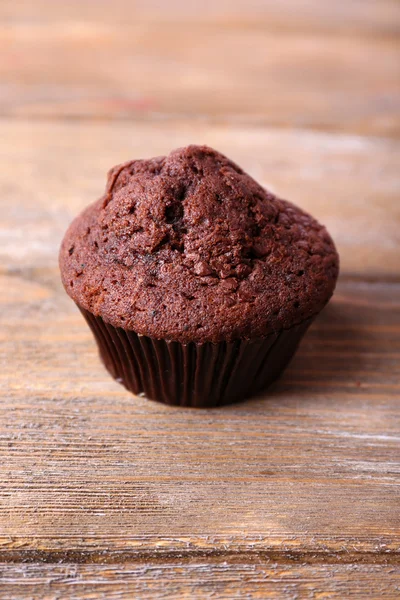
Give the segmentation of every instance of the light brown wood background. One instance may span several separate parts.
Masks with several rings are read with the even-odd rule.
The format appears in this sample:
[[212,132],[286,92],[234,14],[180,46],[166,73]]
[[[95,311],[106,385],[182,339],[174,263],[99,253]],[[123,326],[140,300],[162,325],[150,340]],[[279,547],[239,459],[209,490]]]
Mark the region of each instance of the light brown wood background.
[[[293,599],[398,598],[400,594],[400,161],[399,157],[400,61],[399,57],[400,3],[396,0],[299,1],[221,0],[217,2],[98,0],[59,2],[52,0],[1,0],[0,15],[0,599],[128,598],[266,598]],[[342,273],[335,297],[311,329],[286,374],[265,397],[222,409],[199,412],[165,407],[130,395],[110,379],[99,362],[90,332],[60,286],[56,253],[66,226],[82,207],[102,194],[107,168],[128,158],[158,155],[183,144],[205,142],[228,154],[266,186],[306,208],[328,226],[341,253]]]

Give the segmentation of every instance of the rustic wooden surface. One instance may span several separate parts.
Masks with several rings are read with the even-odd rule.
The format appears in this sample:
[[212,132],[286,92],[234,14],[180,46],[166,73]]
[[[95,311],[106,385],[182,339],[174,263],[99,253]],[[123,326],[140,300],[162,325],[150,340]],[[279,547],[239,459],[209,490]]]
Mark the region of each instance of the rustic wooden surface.
[[[0,391],[0,599],[127,598],[398,598],[400,593],[400,280],[399,3],[395,0],[341,2],[236,0],[206,3],[200,13],[195,1],[143,2],[88,0],[70,2],[1,0],[0,7]],[[341,253],[342,275],[334,299],[313,325],[289,369],[268,395],[235,406],[199,412],[166,407],[131,396],[109,378],[99,362],[89,330],[61,288],[57,267],[57,247],[69,221],[83,206],[101,194],[107,168],[127,158],[156,155],[190,142],[206,142],[228,154],[268,187],[309,210],[329,227]]]
[[395,136],[399,133],[400,89],[399,59],[400,3],[396,0],[341,0],[333,2],[314,0],[225,0],[200,2],[196,0],[141,0],[75,0],[67,2],[48,0],[3,0],[0,4],[0,48],[1,114],[13,116],[108,118],[178,118],[185,115],[195,119],[209,118],[229,123],[235,121],[284,127],[308,127]]

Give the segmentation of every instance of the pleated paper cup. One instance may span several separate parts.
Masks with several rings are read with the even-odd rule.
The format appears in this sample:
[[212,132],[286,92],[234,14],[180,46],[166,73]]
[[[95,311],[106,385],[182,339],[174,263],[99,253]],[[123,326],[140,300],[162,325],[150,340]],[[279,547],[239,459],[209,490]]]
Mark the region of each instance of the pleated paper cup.
[[135,395],[143,395],[148,398],[165,404],[201,408],[213,407],[236,402],[252,396],[264,389],[278,377],[292,357],[300,341],[313,319],[309,319],[289,329],[278,332],[261,339],[214,343],[193,343],[183,344],[178,342],[153,339],[122,328],[116,328],[79,306],[95,337],[103,363],[113,377]]

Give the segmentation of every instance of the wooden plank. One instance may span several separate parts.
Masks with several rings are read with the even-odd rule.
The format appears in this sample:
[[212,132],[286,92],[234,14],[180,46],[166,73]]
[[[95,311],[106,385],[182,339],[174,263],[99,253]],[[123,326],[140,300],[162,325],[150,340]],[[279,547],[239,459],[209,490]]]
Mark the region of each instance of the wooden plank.
[[[359,552],[376,557],[397,552],[399,540],[398,491],[400,310],[400,284],[396,283],[398,204],[397,142],[392,141],[269,129],[208,127],[182,122],[149,125],[53,123],[3,122],[0,223],[2,278],[0,284],[1,393],[0,418],[0,524],[2,560],[64,560],[78,556],[127,555],[186,553],[287,552],[356,557]],[[339,243],[345,276],[334,299],[307,336],[300,353],[271,396],[226,409],[202,413],[168,408],[132,397],[109,378],[100,365],[89,331],[61,288],[56,266],[58,244],[69,219],[84,205],[101,193],[107,167],[130,156],[152,155],[195,140],[206,141],[233,156],[263,182],[295,200],[326,221]],[[392,283],[354,281],[351,273],[391,277]]]
[[211,553],[295,551],[301,556],[308,553],[353,557],[359,554],[397,556],[400,540],[399,493],[400,284],[342,282],[334,299],[309,332],[289,370],[269,396],[219,410],[197,411],[171,408],[131,396],[109,378],[99,362],[92,338],[80,315],[62,292],[57,272],[40,270],[11,273],[3,278],[0,317],[1,352],[0,457],[0,560],[67,560],[81,554],[100,558],[104,553],[130,556]]
[[166,3],[155,0],[114,0],[111,8],[108,0],[72,0],[66,4],[55,3],[51,0],[36,0],[34,5],[28,0],[2,0],[0,7],[0,19],[7,23],[46,23],[80,21],[100,23],[113,22],[124,24],[138,20],[168,23],[177,21],[187,26],[195,21],[202,23],[235,24],[258,26],[266,26],[273,31],[309,31],[318,30],[337,33],[348,32],[353,34],[394,35],[400,30],[399,20],[400,10],[397,0],[365,0],[361,3],[357,0],[349,0],[345,2],[322,3],[318,0],[281,0],[277,2],[270,0],[221,0],[205,2],[200,6],[196,0],[170,0]]
[[[0,599],[179,598],[397,598],[400,590],[399,550],[400,532],[399,500],[400,289],[399,120],[399,3],[395,0],[320,3],[316,0],[221,0],[203,3],[148,0],[83,0],[64,3],[2,0],[0,8],[0,115],[14,118],[0,121],[0,490]],[[86,325],[61,288],[56,264],[58,245],[68,222],[86,204],[101,194],[107,168],[127,158],[156,155],[191,142],[211,144],[231,156],[266,186],[303,206],[327,225],[339,247],[343,271],[335,297],[310,330],[288,371],[267,395],[236,406],[201,412],[172,409],[131,396],[105,374]]]
[[0,218],[0,258],[4,269],[31,269],[56,265],[58,247],[68,223],[85,205],[99,197],[103,193],[107,168],[130,158],[140,158],[168,153],[172,148],[192,143],[208,143],[233,158],[268,188],[300,205],[322,221],[328,227],[340,251],[342,275],[373,278],[399,278],[400,218],[400,205],[398,201],[400,186],[399,141],[319,133],[300,130],[286,131],[268,128],[230,127],[180,121],[174,122],[115,124],[34,122],[29,120],[21,122],[1,122],[0,154],[2,165],[0,184],[2,211]]
[[[177,3],[171,13],[187,15],[180,19],[170,18],[165,24],[166,9],[145,9],[143,4],[127,8],[130,3],[122,3],[120,13],[113,3],[102,3],[93,11],[93,3],[86,2],[83,14],[80,2],[61,4],[46,0],[40,10],[6,3],[0,28],[0,75],[1,83],[0,114],[17,117],[34,116],[139,119],[155,116],[169,118],[182,115],[228,123],[237,122],[290,127],[303,127],[395,136],[399,133],[400,96],[398,22],[394,17],[400,6],[386,0],[381,11],[370,3],[364,17],[364,4],[324,3],[316,10],[316,2],[304,4],[304,17],[296,30],[298,11],[288,4],[282,8],[273,8],[277,3],[267,3],[265,12],[258,1],[249,12],[250,23],[243,20],[244,2],[228,12],[234,20],[222,19],[225,10],[207,10],[203,19],[197,19],[197,11],[182,9],[183,2]],[[366,24],[367,34],[352,31],[352,22]],[[312,14],[317,22],[306,30],[301,28],[301,23],[313,23]],[[64,19],[64,12],[73,16]]]
[[378,600],[399,598],[400,572],[394,566],[371,565],[328,565],[282,564],[260,560],[252,564],[237,562],[232,564],[225,561],[213,565],[203,561],[192,564],[178,564],[167,561],[161,564],[148,563],[105,565],[31,565],[24,564],[0,565],[0,598],[18,600],[57,600],[76,598],[87,600],[102,597],[119,600],[137,598],[155,599],[176,598],[217,598],[222,600],[236,598],[263,599],[272,598],[284,600],[319,598],[326,600],[335,600],[367,598]]

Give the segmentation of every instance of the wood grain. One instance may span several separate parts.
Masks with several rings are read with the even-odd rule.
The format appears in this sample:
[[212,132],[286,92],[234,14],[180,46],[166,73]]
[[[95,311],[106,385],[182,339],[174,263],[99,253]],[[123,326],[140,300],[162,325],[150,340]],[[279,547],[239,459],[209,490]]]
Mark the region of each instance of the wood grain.
[[[7,561],[3,578],[6,596],[59,598],[73,593],[82,598],[108,590],[116,595],[146,589],[149,597],[159,594],[154,561],[171,577],[170,597],[213,589],[223,598],[237,592],[243,584],[253,597],[305,595],[320,585],[328,597],[340,597],[349,568],[361,594],[365,583],[377,597],[390,596],[393,569],[399,559],[399,491],[400,285],[397,281],[398,233],[396,142],[298,131],[286,132],[269,129],[201,127],[192,123],[112,125],[21,121],[3,123],[1,189],[0,372],[0,560]],[[131,156],[156,154],[200,138],[232,155],[264,183],[278,189],[325,220],[340,244],[344,274],[333,301],[312,327],[292,365],[269,396],[221,410],[197,412],[169,408],[133,397],[111,380],[101,366],[89,330],[61,288],[56,264],[58,243],[71,217],[101,192],[107,166]],[[77,582],[65,583],[55,564],[61,561],[73,564],[104,562],[126,566],[95,572],[84,566]],[[250,578],[252,560],[277,561],[261,586],[261,570]],[[19,567],[29,583],[23,588],[14,562],[36,562],[36,567]],[[218,569],[216,559],[231,561],[240,554],[243,565]],[[205,584],[201,567],[183,564],[197,559],[208,564]],[[334,174],[335,188],[325,187],[328,172]],[[150,565],[147,570],[131,565],[132,559]],[[354,567],[358,564],[380,565],[382,578],[373,566]],[[350,233],[343,237],[343,217]],[[373,222],[372,234],[362,223]],[[331,561],[348,567],[326,566]],[[283,566],[292,555],[295,564]],[[54,563],[44,569],[37,563]]]
[[1,556],[64,557],[72,553],[127,552],[131,554],[185,552],[241,552],[298,550],[303,553],[397,553],[399,542],[399,428],[398,397],[400,386],[400,284],[341,283],[335,298],[310,331],[292,365],[270,396],[221,410],[199,412],[170,408],[131,396],[109,378],[99,362],[93,341],[82,319],[60,288],[57,272],[14,273],[3,282],[1,329],[3,402],[0,408],[0,472],[2,495],[0,510]]
[[244,26],[268,25],[271,30],[300,31],[321,30],[327,32],[360,34],[367,35],[392,35],[399,31],[400,25],[398,19],[400,11],[398,0],[365,0],[361,3],[357,0],[349,0],[345,2],[322,3],[318,0],[282,0],[275,2],[268,0],[220,0],[213,2],[205,2],[199,7],[197,0],[170,0],[166,3],[155,0],[114,0],[111,9],[108,0],[74,0],[66,4],[57,4],[49,0],[36,0],[34,5],[28,0],[20,0],[16,3],[12,0],[2,0],[0,7],[0,18],[6,23],[45,23],[83,21],[99,23],[109,22],[123,24],[137,20],[161,22],[168,24],[177,21],[186,25],[196,22],[222,25],[235,23]]
[[[400,291],[399,4],[397,0],[329,2],[314,0],[221,0],[199,4],[191,0],[125,0],[21,1],[1,0],[0,11],[0,598],[17,600],[115,598],[272,598],[293,599],[397,598],[400,590]],[[162,406],[130,395],[110,378],[101,365],[89,330],[59,284],[57,249],[68,223],[84,206],[102,194],[107,168],[128,158],[158,155],[188,143],[208,143],[233,158],[269,189],[305,208],[327,225],[341,253],[341,276],[336,294],[310,330],[286,373],[268,394],[234,406],[200,412]]]
[[219,598],[223,600],[230,600],[234,598],[295,600],[314,598],[333,600],[368,598],[397,599],[400,583],[400,571],[392,566],[362,565],[321,565],[281,564],[259,560],[251,564],[238,561],[233,564],[225,561],[212,565],[200,561],[192,564],[177,564],[166,561],[161,564],[151,563],[105,565],[33,565],[19,564],[11,566],[0,564],[0,598],[9,600],[10,596],[2,595],[2,584],[7,586],[7,593],[12,594],[13,600],[40,600],[74,598],[82,600],[92,600],[102,597],[119,600],[137,598],[159,599],[186,598]]
[[399,133],[400,85],[398,28],[399,4],[385,0],[378,11],[376,3],[331,3],[303,2],[299,5],[287,1],[278,9],[275,2],[236,3],[222,19],[227,1],[214,11],[211,3],[199,20],[191,3],[176,2],[159,11],[143,3],[118,3],[123,9],[110,11],[109,4],[101,3],[93,11],[93,2],[69,2],[63,9],[58,2],[40,0],[41,11],[23,5],[18,10],[7,3],[1,9],[0,42],[1,116],[40,116],[86,118],[175,118],[179,115],[228,123],[236,122],[287,127],[301,127],[350,132],[395,135]]

